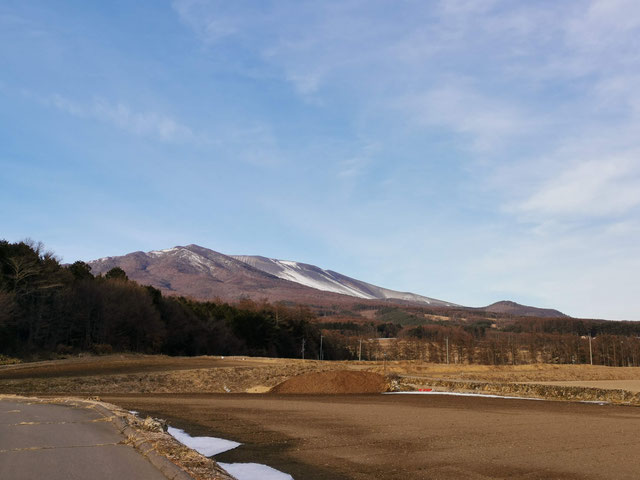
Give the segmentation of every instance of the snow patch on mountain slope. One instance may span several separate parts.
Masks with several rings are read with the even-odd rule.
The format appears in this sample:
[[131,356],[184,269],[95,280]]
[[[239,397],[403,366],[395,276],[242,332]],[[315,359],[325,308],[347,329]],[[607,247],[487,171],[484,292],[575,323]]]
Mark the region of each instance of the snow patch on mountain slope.
[[376,297],[367,293],[336,280],[330,272],[314,266],[293,261],[272,259],[262,257],[242,256],[232,256],[232,257],[253,267],[276,276],[281,279],[288,280],[306,286],[320,290],[352,296],[365,299],[374,299]]
[[315,266],[293,261],[273,259],[257,256],[231,256],[253,267],[281,278],[320,290],[338,293],[365,299],[392,299],[423,303],[440,306],[453,306],[454,304],[407,292],[400,292],[380,287],[357,280],[329,270],[325,270]]
[[284,261],[272,259],[273,262],[282,267],[282,270],[276,275],[280,278],[292,281],[307,286],[321,290],[344,294],[361,298],[371,299],[376,298],[361,291],[340,283],[331,277],[330,273],[324,270],[318,269],[318,271],[310,271],[297,262],[291,261]]
[[157,250],[151,251],[146,254],[149,256],[155,256],[153,257],[159,256],[176,251],[180,249],[179,247],[174,247],[169,249]]
[[147,256],[155,258],[170,256],[179,258],[186,261],[190,265],[196,269],[205,273],[210,272],[216,268],[214,262],[204,256],[194,252],[185,247],[174,247],[169,249],[151,251],[146,253]]

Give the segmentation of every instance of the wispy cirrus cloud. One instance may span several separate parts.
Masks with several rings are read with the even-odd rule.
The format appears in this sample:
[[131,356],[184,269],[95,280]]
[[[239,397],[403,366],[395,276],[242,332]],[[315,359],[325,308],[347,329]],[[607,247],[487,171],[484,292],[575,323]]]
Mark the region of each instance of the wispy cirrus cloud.
[[43,101],[63,112],[77,117],[94,119],[114,126],[135,135],[150,136],[169,142],[193,140],[195,136],[192,129],[169,116],[155,112],[142,112],[133,110],[130,106],[121,102],[109,102],[103,99],[96,99],[87,103],[80,103],[59,94],[54,94]]
[[411,115],[414,123],[424,127],[448,129],[465,137],[472,148],[480,152],[488,152],[509,141],[513,141],[515,136],[528,132],[534,125],[534,120],[525,113],[524,109],[495,98],[487,97],[467,86],[450,84],[438,86],[430,90],[408,96],[398,104],[404,113]]
[[545,180],[530,196],[516,207],[517,211],[541,219],[553,217],[586,219],[590,217],[605,218],[612,216],[616,218],[629,212],[640,204],[640,156],[637,151],[626,155],[614,156],[606,156],[596,159],[585,159],[563,169],[550,178]]
[[219,157],[258,167],[272,168],[282,164],[286,157],[279,144],[278,140],[269,125],[256,121],[241,124],[231,123],[221,125],[211,133],[195,129],[170,116],[159,112],[135,110],[125,102],[113,102],[97,97],[90,101],[81,102],[59,94],[41,96],[24,89],[20,92],[26,97],[36,101],[41,104],[77,118],[90,119],[110,125],[128,134],[155,139],[164,142],[196,145],[205,149],[212,149]]

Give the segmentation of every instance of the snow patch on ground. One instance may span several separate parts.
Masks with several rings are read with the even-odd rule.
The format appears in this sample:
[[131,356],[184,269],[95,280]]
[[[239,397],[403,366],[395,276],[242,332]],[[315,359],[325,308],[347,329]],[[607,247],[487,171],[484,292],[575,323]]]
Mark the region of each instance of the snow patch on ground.
[[192,437],[182,430],[172,427],[168,427],[168,433],[181,443],[186,446],[195,450],[205,456],[210,457],[233,449],[241,445],[240,443],[219,438],[213,437]]
[[290,475],[265,465],[254,463],[234,463],[230,464],[224,463],[217,463],[226,471],[239,480],[294,480],[292,476]]
[[[192,437],[183,430],[172,427],[168,427],[168,433],[181,443],[205,456],[210,457],[233,449],[241,445],[241,443],[236,442],[214,437]],[[266,465],[254,463],[217,463],[224,469],[238,480],[294,480],[292,476],[280,471]]]

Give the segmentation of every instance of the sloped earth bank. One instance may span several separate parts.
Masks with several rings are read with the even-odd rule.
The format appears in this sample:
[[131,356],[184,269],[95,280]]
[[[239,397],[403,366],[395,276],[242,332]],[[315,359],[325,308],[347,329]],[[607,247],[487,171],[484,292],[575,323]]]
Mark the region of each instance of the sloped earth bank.
[[640,471],[640,436],[640,409],[632,407],[561,402],[430,395],[285,395],[277,394],[255,395],[230,394],[176,395],[147,394],[110,396],[105,399],[129,409],[167,419],[169,423],[194,435],[209,435],[243,443],[241,447],[217,456],[215,460],[226,463],[245,462],[262,463],[292,475],[296,480],[443,479],[491,479],[636,480]]
[[297,376],[286,380],[271,389],[271,393],[286,394],[352,394],[379,393],[389,391],[390,387],[388,380],[382,375],[376,373],[359,371],[344,371],[315,372]]
[[520,397],[579,402],[603,402],[615,404],[640,406],[640,393],[622,389],[588,387],[580,386],[527,383],[465,382],[444,380],[426,380],[411,381],[405,378],[396,386],[399,391],[417,391],[427,388],[437,391],[458,392]]
[[262,393],[291,377],[311,372],[346,368],[338,363],[307,360],[236,357],[176,357],[133,355],[113,355],[104,357],[73,358],[59,361],[29,363],[0,367],[0,393],[27,394],[49,394],[100,395],[106,392],[115,393],[190,393],[197,392],[220,393]]
[[[376,362],[321,362],[313,360],[239,357],[177,357],[120,354],[99,357],[85,356],[53,361],[0,366],[0,393],[100,395],[106,392],[113,393],[217,393],[232,392],[263,393],[290,378],[308,373],[343,370],[376,372],[384,376],[391,374],[408,389],[429,387],[443,389],[482,391],[512,395],[540,395],[548,398],[617,401],[640,404],[640,397],[632,398],[627,393],[607,394],[605,390],[630,390],[636,393],[640,391],[640,368],[622,368],[581,365],[513,365],[505,366],[432,364],[416,361]],[[547,383],[585,389],[596,387],[601,391],[583,391],[582,397],[576,394],[577,390],[523,386],[530,383],[540,384]]]

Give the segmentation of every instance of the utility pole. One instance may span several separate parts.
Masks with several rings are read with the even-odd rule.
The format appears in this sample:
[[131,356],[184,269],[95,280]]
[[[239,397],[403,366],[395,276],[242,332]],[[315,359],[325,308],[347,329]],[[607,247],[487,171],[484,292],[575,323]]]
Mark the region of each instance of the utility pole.
[[446,363],[448,364],[450,363],[449,356],[449,340],[447,336],[446,339]]
[[360,339],[359,342],[358,360],[361,361],[362,345],[362,339]]
[[589,338],[589,347],[590,361],[590,365],[593,365],[592,345],[592,338],[590,333]]
[[306,340],[304,337],[302,340],[302,357],[303,361],[305,357],[305,344]]
[[323,360],[323,337],[321,334],[320,339],[320,350],[319,359],[322,360]]

